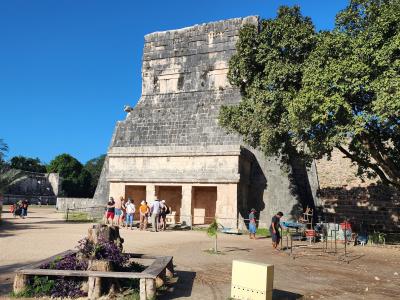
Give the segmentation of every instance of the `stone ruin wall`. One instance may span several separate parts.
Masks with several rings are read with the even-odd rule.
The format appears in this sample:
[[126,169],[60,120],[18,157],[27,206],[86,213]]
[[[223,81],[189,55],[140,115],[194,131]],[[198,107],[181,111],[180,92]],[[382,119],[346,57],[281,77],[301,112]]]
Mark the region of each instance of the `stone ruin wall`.
[[333,151],[331,160],[323,159],[317,161],[316,166],[318,175],[319,185],[318,195],[321,207],[328,219],[333,220],[333,218],[342,219],[347,218],[351,220],[358,229],[362,223],[363,228],[372,231],[377,231],[400,232],[400,196],[399,192],[392,188],[379,184],[375,179],[366,179],[363,181],[355,175],[357,170],[356,166],[338,150]]

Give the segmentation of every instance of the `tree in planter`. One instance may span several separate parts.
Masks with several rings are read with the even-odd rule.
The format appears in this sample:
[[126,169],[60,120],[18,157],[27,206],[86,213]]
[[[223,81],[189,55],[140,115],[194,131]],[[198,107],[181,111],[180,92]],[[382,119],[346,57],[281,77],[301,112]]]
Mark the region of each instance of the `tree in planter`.
[[309,163],[331,153],[336,148],[357,165],[359,177],[378,177],[383,183],[400,188],[400,52],[400,0],[351,0],[349,6],[338,14],[335,29],[331,32],[316,33],[310,19],[302,16],[298,7],[280,7],[276,19],[262,21],[259,29],[249,25],[241,29],[236,54],[231,58],[228,78],[233,85],[240,87],[243,99],[237,106],[224,106],[220,112],[220,124],[230,131],[240,133],[247,143],[262,150],[266,155],[280,155],[284,159],[294,154]]
[[218,245],[217,241],[218,233],[218,229],[219,225],[216,219],[214,219],[212,223],[211,223],[207,229],[207,235],[210,237],[214,237],[214,253],[218,253]]

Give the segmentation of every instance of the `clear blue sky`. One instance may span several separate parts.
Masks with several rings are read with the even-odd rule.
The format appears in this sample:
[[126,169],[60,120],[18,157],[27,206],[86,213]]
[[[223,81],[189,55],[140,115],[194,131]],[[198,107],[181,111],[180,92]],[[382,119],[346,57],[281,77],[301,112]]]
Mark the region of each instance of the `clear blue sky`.
[[0,0],[0,136],[9,146],[8,159],[16,154],[39,158],[46,163],[60,153],[69,153],[83,162],[106,152],[116,121],[124,119],[123,104],[135,105],[141,94],[141,59],[144,35],[151,32],[179,28],[206,22],[251,15],[258,15],[264,18],[275,17],[278,6],[299,4],[304,15],[311,16],[318,30],[333,28],[335,14],[348,3],[344,0],[325,1],[317,0],[290,1],[276,0],[176,0],[148,1],[52,0]]

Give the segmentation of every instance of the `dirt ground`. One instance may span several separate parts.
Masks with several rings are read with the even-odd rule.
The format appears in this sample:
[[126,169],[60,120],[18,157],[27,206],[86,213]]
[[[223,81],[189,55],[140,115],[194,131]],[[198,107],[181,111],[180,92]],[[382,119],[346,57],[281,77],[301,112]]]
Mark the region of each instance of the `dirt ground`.
[[[350,263],[343,262],[337,256],[329,255],[318,256],[322,251],[314,250],[296,250],[296,258],[294,259],[284,252],[276,253],[271,249],[271,240],[266,238],[251,240],[246,236],[220,234],[218,238],[221,255],[213,255],[204,251],[213,246],[213,241],[202,231],[171,231],[156,233],[122,229],[121,234],[125,240],[124,248],[128,252],[132,252],[159,255],[173,255],[177,280],[161,299],[229,299],[232,259],[243,259],[272,264],[275,266],[274,299],[399,299],[400,291],[400,248],[350,247]],[[35,262],[76,246],[78,240],[84,237],[90,224],[86,223],[64,223],[61,214],[55,212],[53,208],[30,207],[28,219],[13,218],[9,213],[3,213],[3,222],[0,226],[0,297],[6,298],[12,287],[13,275],[14,270],[27,264]]]

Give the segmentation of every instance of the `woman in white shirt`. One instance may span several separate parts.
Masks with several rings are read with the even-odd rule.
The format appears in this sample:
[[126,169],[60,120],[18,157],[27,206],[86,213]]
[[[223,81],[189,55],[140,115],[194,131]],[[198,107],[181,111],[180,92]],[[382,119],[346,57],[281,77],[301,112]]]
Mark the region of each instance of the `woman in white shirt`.
[[126,205],[126,228],[128,229],[129,225],[131,229],[132,231],[133,229],[133,223],[135,210],[135,206],[133,202],[129,198],[128,201]]

